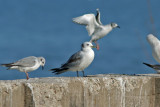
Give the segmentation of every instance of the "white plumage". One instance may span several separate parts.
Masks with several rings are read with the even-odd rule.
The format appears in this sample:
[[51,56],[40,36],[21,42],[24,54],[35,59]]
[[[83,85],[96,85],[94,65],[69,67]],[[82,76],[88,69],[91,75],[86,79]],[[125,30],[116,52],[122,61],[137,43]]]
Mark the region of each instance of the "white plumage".
[[1,64],[1,66],[3,66],[8,67],[8,71],[10,69],[15,69],[20,71],[21,72],[25,72],[26,74],[27,81],[29,79],[28,72],[33,71],[37,69],[41,66],[42,66],[42,70],[45,64],[45,59],[42,57],[29,56],[29,57],[24,58],[12,63],[5,64]]
[[83,73],[83,77],[84,75],[84,69],[88,67],[92,62],[94,58],[94,51],[91,49],[95,46],[91,45],[93,44],[89,42],[84,42],[81,47],[81,50],[71,56],[68,61],[59,68],[55,68],[50,70],[55,72],[52,73],[59,74],[60,74],[67,71],[77,71],[77,76],[79,76],[78,73],[78,71],[82,71]]
[[105,25],[102,25],[101,21],[100,20],[100,13],[99,9],[97,9],[97,13],[96,17],[94,14],[85,14],[81,16],[74,18],[73,17],[73,22],[77,23],[78,24],[85,25],[88,32],[89,36],[91,36],[90,42],[95,42],[98,47],[99,49],[99,46],[96,42],[98,40],[102,38],[108,34],[108,33],[112,31],[112,29],[113,29],[117,27],[119,28],[118,24],[114,23],[109,24]]
[[[149,34],[147,37],[147,39],[150,45],[151,45],[152,53],[153,58],[159,63],[160,63],[160,43],[159,39],[152,34]],[[158,72],[156,73],[160,73],[160,65],[156,65],[158,64],[154,65],[146,63],[142,63],[152,68],[156,71]]]

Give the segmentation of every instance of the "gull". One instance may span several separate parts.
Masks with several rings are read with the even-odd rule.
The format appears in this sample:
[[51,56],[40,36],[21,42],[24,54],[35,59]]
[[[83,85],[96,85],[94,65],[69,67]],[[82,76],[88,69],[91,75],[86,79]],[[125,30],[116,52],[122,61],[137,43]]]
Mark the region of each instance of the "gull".
[[77,77],[79,77],[78,71],[82,71],[83,75],[84,76],[85,76],[84,73],[84,69],[88,67],[92,62],[94,58],[94,50],[93,52],[92,48],[96,47],[91,44],[93,43],[88,42],[84,42],[81,46],[81,50],[71,56],[68,61],[59,68],[55,68],[48,71],[54,71],[51,73],[55,73],[57,75],[63,73],[67,71],[76,71],[77,73]]
[[160,73],[160,65],[154,65],[146,63],[142,63],[152,68],[156,71],[158,72],[156,73]]
[[[159,39],[152,34],[150,34],[147,36],[147,40],[151,46],[152,51],[152,55],[155,60],[159,63],[160,63],[160,43]],[[158,72],[156,73],[160,73],[160,65],[155,65],[144,63],[142,63],[152,68]]]
[[8,70],[11,69],[15,69],[20,71],[21,72],[25,72],[27,81],[29,78],[28,72],[33,71],[37,69],[41,66],[42,66],[42,71],[44,68],[45,62],[45,58],[41,57],[29,56],[30,57],[26,57],[15,62],[6,64],[1,64],[1,66],[8,67],[7,71]]
[[106,24],[108,25],[103,25],[100,20],[100,13],[99,9],[97,9],[97,13],[96,17],[94,14],[85,14],[81,16],[74,18],[73,17],[73,22],[77,23],[78,24],[85,25],[88,32],[89,36],[91,36],[90,42],[93,43],[91,42],[95,42],[96,46],[97,46],[97,50],[99,50],[99,46],[97,42],[96,41],[104,37],[105,36],[115,28],[121,28],[117,25],[119,24],[114,23]]
[[157,62],[160,63],[160,43],[159,39],[154,36],[153,34],[149,34],[147,37],[147,39],[149,43],[151,46],[152,51],[152,55]]

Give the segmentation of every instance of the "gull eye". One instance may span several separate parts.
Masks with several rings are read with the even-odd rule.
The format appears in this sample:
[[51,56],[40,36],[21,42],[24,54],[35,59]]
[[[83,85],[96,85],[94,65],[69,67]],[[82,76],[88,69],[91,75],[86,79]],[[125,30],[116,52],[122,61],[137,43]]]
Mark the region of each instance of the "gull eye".
[[89,44],[86,45],[89,46]]

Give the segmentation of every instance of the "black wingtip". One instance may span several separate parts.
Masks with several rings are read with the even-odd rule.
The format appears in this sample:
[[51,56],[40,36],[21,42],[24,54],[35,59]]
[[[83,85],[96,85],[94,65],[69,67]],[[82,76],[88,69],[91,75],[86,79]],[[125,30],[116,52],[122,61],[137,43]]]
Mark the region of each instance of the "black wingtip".
[[56,75],[62,74],[61,73],[61,72],[56,70],[56,71],[51,72],[54,73]]
[[55,71],[60,69],[58,68],[54,68],[49,70],[47,71]]
[[9,67],[5,70],[10,70],[11,66],[10,64],[0,64],[0,66],[7,67]]
[[152,68],[154,67],[150,64],[143,62],[143,64],[148,66]]
[[58,73],[60,70],[60,68],[54,68],[47,71],[54,71],[51,73],[56,73],[54,74],[58,75]]
[[54,72],[51,73],[55,73],[53,74],[58,75],[65,72],[65,71],[69,69],[67,68],[55,68],[50,70]]
[[148,64],[144,62],[143,62],[143,64]]
[[[5,67],[9,67],[13,66],[13,63],[9,63],[7,64],[0,64],[0,65]],[[18,66],[18,65],[17,64],[17,66]]]

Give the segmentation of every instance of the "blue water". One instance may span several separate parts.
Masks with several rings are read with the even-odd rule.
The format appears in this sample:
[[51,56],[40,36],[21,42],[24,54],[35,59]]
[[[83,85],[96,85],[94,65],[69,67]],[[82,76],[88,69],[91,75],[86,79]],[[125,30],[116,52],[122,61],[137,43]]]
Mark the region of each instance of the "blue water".
[[[85,74],[87,75],[106,74],[110,73],[121,74],[135,74],[152,73],[156,72],[142,64],[144,62],[152,63],[156,63],[152,57],[151,52],[150,46],[146,40],[146,36],[150,33],[152,33],[152,30],[149,14],[147,3],[147,0],[79,0],[25,0],[27,1],[19,0],[1,0],[0,3],[0,63],[9,63],[20,59],[29,56],[42,56],[46,58],[46,63],[45,70],[42,71],[40,68],[37,70],[29,73],[30,78],[41,77],[51,77],[56,76],[49,71],[48,70],[52,68],[58,67],[67,60],[74,53],[81,49],[80,48],[81,43],[91,40],[90,39],[87,32],[84,26],[78,25],[72,22],[72,18],[82,15],[86,13],[96,13],[96,8],[99,8],[101,13],[101,20],[103,24],[107,24],[111,22],[116,22],[122,28],[118,29],[114,29],[112,32],[102,39],[99,40],[100,50],[98,51],[94,48],[95,54],[95,58],[92,64],[85,70]],[[25,77],[25,73],[14,70],[8,70],[4,67],[0,67],[0,79],[3,80],[23,79],[27,77]],[[152,14],[154,20],[156,31],[156,35],[159,36],[160,34],[158,31],[160,28],[160,13],[159,15],[160,5],[159,7],[160,1],[159,0],[155,0],[151,2]],[[75,72],[67,72],[57,76],[77,76]]]

